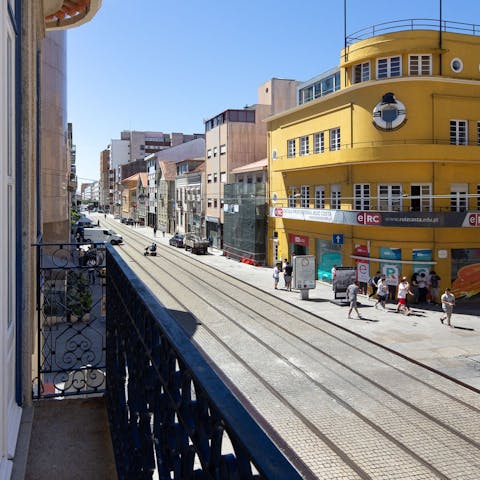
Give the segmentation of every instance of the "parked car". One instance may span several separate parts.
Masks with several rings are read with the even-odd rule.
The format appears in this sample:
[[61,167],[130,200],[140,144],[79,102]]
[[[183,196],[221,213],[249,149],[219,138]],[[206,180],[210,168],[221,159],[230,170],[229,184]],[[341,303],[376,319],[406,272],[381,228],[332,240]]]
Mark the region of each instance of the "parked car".
[[131,218],[127,218],[125,223],[128,225],[133,226],[135,222],[134,223],[134,219]]
[[186,250],[191,250],[192,253],[199,254],[207,254],[208,252],[209,243],[208,239],[204,238],[194,234],[186,234],[184,240],[184,245]]
[[179,248],[183,248],[184,246],[184,235],[180,234],[176,234],[170,238],[169,241],[169,245],[171,245]]

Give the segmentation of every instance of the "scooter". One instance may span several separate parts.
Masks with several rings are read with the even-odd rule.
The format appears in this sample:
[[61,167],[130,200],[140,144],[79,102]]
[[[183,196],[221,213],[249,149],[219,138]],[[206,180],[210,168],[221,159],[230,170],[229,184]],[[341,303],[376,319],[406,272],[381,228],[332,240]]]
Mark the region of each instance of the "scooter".
[[157,245],[153,244],[145,247],[144,254],[144,256],[155,256],[157,255],[156,250],[156,246]]

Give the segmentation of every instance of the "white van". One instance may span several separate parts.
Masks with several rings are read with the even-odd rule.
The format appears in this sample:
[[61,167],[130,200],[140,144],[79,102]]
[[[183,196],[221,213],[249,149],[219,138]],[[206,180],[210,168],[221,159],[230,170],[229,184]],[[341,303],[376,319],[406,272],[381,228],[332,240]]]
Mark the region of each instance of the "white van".
[[119,244],[123,242],[123,238],[111,230],[101,228],[97,228],[93,227],[94,228],[86,228],[84,231],[84,237],[85,241],[99,242],[103,242],[105,243],[109,242],[114,245]]

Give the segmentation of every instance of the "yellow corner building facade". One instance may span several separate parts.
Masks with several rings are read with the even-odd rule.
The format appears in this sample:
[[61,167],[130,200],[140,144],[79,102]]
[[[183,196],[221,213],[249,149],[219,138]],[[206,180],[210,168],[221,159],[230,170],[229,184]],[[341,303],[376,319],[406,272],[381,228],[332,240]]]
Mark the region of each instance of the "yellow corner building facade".
[[339,67],[300,86],[297,107],[268,118],[269,179],[269,263],[302,254],[316,255],[318,280],[330,281],[332,265],[357,266],[358,279],[364,283],[378,270],[384,272],[392,285],[402,276],[410,278],[413,273],[434,271],[441,277],[440,290],[451,285],[457,299],[480,302],[480,47],[479,26],[445,22],[440,32],[434,25],[417,27],[412,19],[404,26],[383,24],[386,33],[371,35],[366,31],[346,41]]

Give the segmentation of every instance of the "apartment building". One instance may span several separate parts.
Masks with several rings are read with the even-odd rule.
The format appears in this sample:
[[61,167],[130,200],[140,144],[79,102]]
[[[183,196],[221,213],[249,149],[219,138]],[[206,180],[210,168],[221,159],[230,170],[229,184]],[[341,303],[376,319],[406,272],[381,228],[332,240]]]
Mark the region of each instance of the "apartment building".
[[383,271],[392,284],[404,275],[435,270],[441,278],[441,288],[452,285],[456,296],[466,300],[478,299],[480,271],[480,155],[480,76],[478,60],[480,53],[480,37],[473,34],[479,27],[445,22],[445,31],[438,32],[438,22],[409,21],[386,24],[347,39],[347,46],[341,53],[338,71],[330,71],[301,86],[296,107],[267,119],[269,138],[269,263],[300,253],[316,255],[318,279],[330,280],[332,265],[357,265],[359,280],[365,283],[372,272]]
[[224,185],[233,181],[233,176],[231,172],[234,168],[267,158],[267,136],[265,118],[295,105],[297,82],[293,80],[273,78],[261,85],[258,89],[258,103],[241,109],[228,109],[205,121],[206,143],[206,233],[215,247],[222,248],[223,243],[224,203]]

